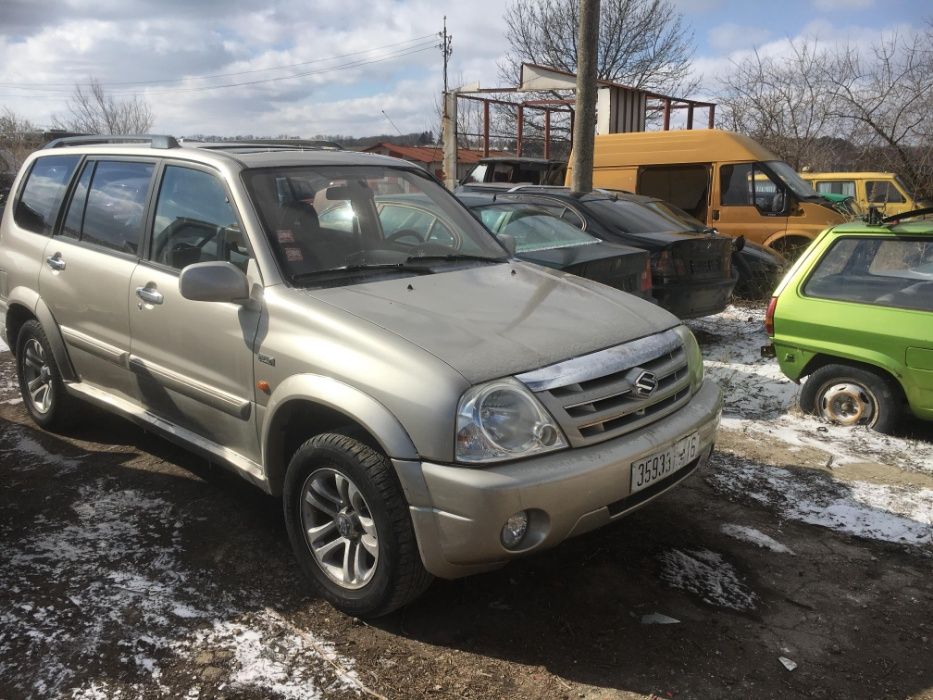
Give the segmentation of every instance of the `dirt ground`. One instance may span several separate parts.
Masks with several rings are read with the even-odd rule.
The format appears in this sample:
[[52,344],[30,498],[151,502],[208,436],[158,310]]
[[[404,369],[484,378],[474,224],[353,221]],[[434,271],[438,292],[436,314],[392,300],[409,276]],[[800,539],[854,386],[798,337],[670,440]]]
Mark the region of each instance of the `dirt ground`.
[[[409,608],[369,624],[344,616],[310,595],[290,555],[279,504],[239,478],[123,421],[89,408],[80,425],[63,436],[41,432],[29,422],[15,390],[10,353],[1,353],[0,366],[0,698],[329,698],[362,697],[413,698],[933,698],[933,464],[926,461],[933,438],[930,426],[910,423],[888,459],[833,460],[837,447],[821,448],[819,428],[811,426],[815,441],[790,440],[777,422],[772,434],[742,422],[747,414],[728,412],[713,462],[673,491],[619,523],[489,574],[435,585]],[[695,328],[709,353],[729,334],[712,324]],[[789,421],[786,402],[768,415],[776,421]]]

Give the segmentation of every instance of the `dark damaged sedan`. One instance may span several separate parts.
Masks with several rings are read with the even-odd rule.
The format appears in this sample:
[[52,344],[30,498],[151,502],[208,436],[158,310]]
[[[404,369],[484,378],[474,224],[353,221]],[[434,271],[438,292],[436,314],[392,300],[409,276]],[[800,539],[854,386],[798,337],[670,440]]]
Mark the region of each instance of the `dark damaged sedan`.
[[[681,318],[690,318],[720,313],[728,304],[739,275],[732,265],[733,239],[710,231],[696,231],[648,205],[661,200],[632,194],[596,190],[586,194],[574,193],[563,187],[519,187],[506,191],[496,190],[496,201],[512,201],[530,204],[545,210],[593,236],[605,241],[640,248],[650,254],[652,281],[652,294],[658,304]],[[460,191],[461,198],[469,194],[495,191],[481,186],[467,186]]]
[[461,194],[459,198],[507,247],[514,247],[516,257],[526,261],[566,271],[619,289],[650,300],[652,287],[650,260],[647,252],[635,247],[606,242],[587,233],[559,218],[545,208],[531,203],[513,201],[493,195],[475,194]]

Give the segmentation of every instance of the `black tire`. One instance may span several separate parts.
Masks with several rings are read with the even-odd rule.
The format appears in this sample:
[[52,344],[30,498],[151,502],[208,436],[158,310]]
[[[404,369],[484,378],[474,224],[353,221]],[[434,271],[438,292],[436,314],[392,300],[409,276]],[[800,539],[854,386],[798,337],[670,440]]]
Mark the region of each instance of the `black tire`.
[[[72,424],[78,414],[75,407],[76,401],[66,392],[59,368],[56,362],[49,342],[39,322],[35,320],[27,321],[21,328],[16,339],[16,368],[19,385],[24,405],[32,420],[42,427],[49,430],[59,430]],[[36,371],[40,372],[47,390],[47,403],[35,399],[29,387],[30,379]],[[36,348],[41,346],[41,356],[37,356]],[[36,362],[41,362],[41,369],[37,369]]]
[[[339,434],[325,433],[309,439],[296,451],[287,468],[283,491],[283,504],[288,535],[300,567],[322,597],[344,613],[359,617],[376,617],[387,614],[407,604],[423,593],[433,580],[422,564],[411,521],[407,502],[403,496],[391,463],[385,455],[355,439]],[[303,507],[306,485],[323,472],[336,473],[348,479],[362,495],[374,525],[378,540],[378,554],[370,580],[360,587],[352,588],[342,585],[326,573],[311,550],[303,522]]]
[[[901,390],[894,380],[882,372],[858,366],[843,364],[827,364],[812,373],[802,387],[799,400],[802,410],[831,422],[844,425],[865,425],[880,433],[890,433],[898,424],[903,413],[904,402]],[[851,411],[845,411],[846,404],[851,404]],[[845,421],[839,418],[844,414],[848,414]]]

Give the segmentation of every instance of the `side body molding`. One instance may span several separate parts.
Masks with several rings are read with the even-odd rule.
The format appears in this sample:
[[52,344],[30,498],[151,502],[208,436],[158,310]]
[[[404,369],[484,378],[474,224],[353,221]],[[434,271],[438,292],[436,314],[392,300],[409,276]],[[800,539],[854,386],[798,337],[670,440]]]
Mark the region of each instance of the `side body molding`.
[[[71,363],[60,328],[51,311],[35,290],[24,287],[16,287],[11,291],[7,301],[9,310],[15,305],[23,306],[34,314],[39,321],[51,346],[55,361],[65,381],[76,381],[78,377]],[[14,343],[16,339],[10,338],[10,345]]]
[[262,430],[263,465],[269,464],[267,451],[270,443],[270,431],[277,421],[277,414],[292,401],[301,401],[315,403],[342,413],[362,426],[370,432],[390,458],[409,460],[418,459],[418,453],[408,433],[395,416],[384,406],[372,397],[349,385],[326,376],[311,374],[303,374],[290,376],[275,389],[266,407]]

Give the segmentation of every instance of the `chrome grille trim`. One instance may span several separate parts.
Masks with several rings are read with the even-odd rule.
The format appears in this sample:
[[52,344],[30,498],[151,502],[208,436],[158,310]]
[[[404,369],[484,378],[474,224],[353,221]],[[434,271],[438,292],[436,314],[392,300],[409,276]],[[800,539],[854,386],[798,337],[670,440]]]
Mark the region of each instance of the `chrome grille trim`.
[[607,376],[639,365],[650,360],[671,352],[682,345],[681,339],[675,328],[661,333],[554,364],[547,367],[516,375],[516,378],[534,392],[544,391]]
[[[686,349],[680,333],[674,329],[605,350],[516,376],[531,389],[560,425],[572,447],[590,445],[640,429],[674,412],[689,401],[691,380]],[[646,370],[655,375],[658,387],[648,397],[640,396],[634,391],[635,381]]]

